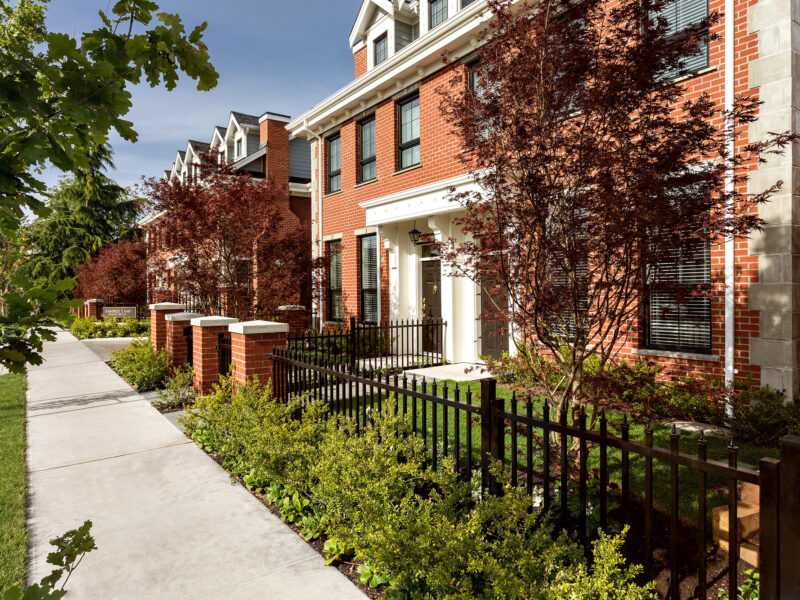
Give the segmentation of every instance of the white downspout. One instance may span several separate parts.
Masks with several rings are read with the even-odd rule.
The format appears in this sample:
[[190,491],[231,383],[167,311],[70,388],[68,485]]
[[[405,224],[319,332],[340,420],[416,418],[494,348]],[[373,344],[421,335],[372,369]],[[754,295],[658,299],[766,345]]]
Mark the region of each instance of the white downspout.
[[[315,133],[308,128],[308,121],[304,119],[302,130],[306,131],[316,139],[317,143],[317,161],[318,197],[317,240],[318,257],[323,257],[323,186],[322,163],[322,139],[320,135]],[[323,282],[321,278],[319,282],[318,307],[319,305],[319,328],[322,332],[324,321],[324,297]]]
[[[735,351],[735,274],[734,266],[735,258],[735,241],[733,237],[728,237],[725,242],[724,266],[725,272],[725,382],[727,387],[731,387],[734,381],[735,369],[734,363]],[[729,115],[734,106],[735,66],[735,0],[725,0],[724,57],[725,62],[724,97],[725,109]],[[727,208],[728,212],[732,215],[735,208],[732,194],[735,190],[734,173],[729,169],[726,177],[725,188],[729,198]],[[728,156],[733,157],[735,150],[735,142],[733,131],[729,130],[726,142]],[[732,408],[729,404],[726,411],[730,414]]]

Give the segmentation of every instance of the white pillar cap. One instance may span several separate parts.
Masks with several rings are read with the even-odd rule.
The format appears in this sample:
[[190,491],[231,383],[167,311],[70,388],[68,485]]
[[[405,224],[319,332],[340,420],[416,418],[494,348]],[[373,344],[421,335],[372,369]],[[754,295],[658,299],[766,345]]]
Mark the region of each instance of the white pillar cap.
[[183,304],[169,303],[165,302],[163,303],[153,304],[149,305],[149,309],[158,311],[167,310],[185,310],[186,306]]
[[183,321],[190,321],[193,319],[203,317],[204,315],[200,313],[195,313],[184,312],[180,313],[173,313],[165,316],[165,320],[170,322]]
[[205,317],[199,317],[191,319],[191,325],[201,327],[215,327],[229,325],[234,323],[238,323],[239,319],[219,316],[207,316]]
[[290,328],[288,324],[269,321],[249,321],[229,325],[229,332],[233,333],[246,335],[251,334],[257,334],[288,333]]

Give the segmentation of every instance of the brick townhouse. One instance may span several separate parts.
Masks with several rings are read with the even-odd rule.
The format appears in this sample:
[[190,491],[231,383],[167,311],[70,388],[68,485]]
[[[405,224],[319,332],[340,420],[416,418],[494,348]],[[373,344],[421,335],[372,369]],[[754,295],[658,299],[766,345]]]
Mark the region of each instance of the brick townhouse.
[[[164,172],[165,179],[188,182],[197,175],[202,154],[209,151],[216,152],[220,163],[231,164],[238,172],[247,174],[256,179],[268,179],[279,184],[279,194],[276,201],[284,205],[282,227],[303,229],[311,234],[310,152],[308,140],[290,135],[286,128],[291,117],[268,112],[259,117],[231,111],[227,126],[214,126],[209,142],[189,141],[185,151],[179,151],[171,169]],[[170,272],[157,272],[152,267],[148,274],[148,298],[150,302],[178,301],[192,305],[192,300],[177,288]],[[163,244],[158,225],[166,216],[162,214],[150,214],[139,223],[145,232],[149,258],[162,257]],[[298,283],[296,303],[306,306],[310,304],[310,291]],[[225,311],[224,304],[220,308],[220,313]]]
[[[352,315],[365,322],[399,319],[442,317],[448,324],[444,349],[450,361],[472,361],[513,348],[506,336],[492,336],[493,322],[480,322],[482,291],[471,281],[450,276],[430,242],[461,236],[453,222],[460,208],[447,200],[448,189],[467,190],[475,184],[458,159],[461,147],[441,116],[436,88],[449,82],[454,70],[466,70],[474,58],[479,31],[484,25],[485,0],[364,0],[349,38],[355,62],[355,80],[288,124],[290,134],[311,142],[312,166],[313,247],[315,254],[331,256],[328,284],[318,309],[326,322],[340,322]],[[800,153],[797,149],[752,170],[750,184],[756,192],[781,179],[785,184],[781,192],[759,210],[768,226],[750,238],[711,248],[700,276],[709,283],[731,282],[722,298],[700,298],[672,317],[655,310],[637,325],[638,334],[625,341],[622,358],[646,357],[663,365],[674,375],[699,373],[728,378],[752,377],[755,382],[796,393],[800,385],[798,354],[800,335],[800,207],[796,191],[800,178]],[[748,135],[761,140],[768,131],[797,130],[800,78],[800,61],[795,60],[800,44],[800,5],[789,0],[676,0],[673,19],[690,19],[717,10],[724,15],[714,32],[720,35],[694,60],[692,76],[684,82],[689,96],[708,90],[719,105],[730,105],[735,94],[756,93],[764,104]],[[444,68],[442,54],[455,62]]]

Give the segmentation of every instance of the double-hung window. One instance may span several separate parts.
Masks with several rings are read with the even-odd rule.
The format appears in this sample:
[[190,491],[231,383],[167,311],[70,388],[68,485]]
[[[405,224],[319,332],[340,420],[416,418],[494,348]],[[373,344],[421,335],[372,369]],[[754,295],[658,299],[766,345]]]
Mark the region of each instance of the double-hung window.
[[417,95],[405,100],[398,105],[399,143],[399,169],[405,169],[419,164],[421,159],[420,156],[420,109],[419,96]]
[[[658,15],[667,21],[667,36],[679,35],[689,27],[697,24],[708,17],[708,0],[673,0],[662,8]],[[709,47],[708,40],[702,40],[699,45],[697,53],[682,60],[681,69],[691,73],[707,67],[709,63]],[[676,76],[672,72],[668,77]]]
[[359,122],[359,182],[361,183],[370,181],[376,179],[376,124],[375,115]]
[[710,243],[699,244],[693,251],[675,252],[673,257],[660,263],[649,278],[652,287],[647,290],[644,306],[644,346],[649,349],[709,354],[711,350],[711,313],[710,298],[704,293],[709,289],[711,273],[710,264]]
[[244,140],[240,139],[236,141],[236,157],[238,158],[242,156],[243,156],[244,152],[243,147],[243,141]]
[[376,66],[388,59],[388,34],[384,34],[374,41],[374,65]]
[[429,18],[430,25],[430,29],[432,29],[444,21],[448,18],[448,0],[430,0],[429,8],[430,20]]
[[378,261],[377,234],[358,237],[359,266],[360,319],[362,323],[376,324],[378,320]]
[[327,139],[327,193],[333,193],[341,190],[341,139],[339,135]]
[[328,320],[334,322],[341,322],[343,317],[342,296],[342,272],[341,249],[341,241],[337,240],[335,241],[330,241],[326,243],[326,251],[328,258],[329,267],[328,278]]

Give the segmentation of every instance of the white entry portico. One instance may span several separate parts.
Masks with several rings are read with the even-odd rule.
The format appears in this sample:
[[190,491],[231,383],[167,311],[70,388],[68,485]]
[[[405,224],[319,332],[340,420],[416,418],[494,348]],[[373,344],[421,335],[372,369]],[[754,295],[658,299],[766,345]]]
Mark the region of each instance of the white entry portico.
[[[391,320],[416,319],[440,316],[447,323],[444,352],[450,362],[479,362],[481,356],[489,353],[487,344],[482,341],[480,315],[481,294],[479,286],[468,278],[454,273],[450,266],[441,261],[431,241],[464,240],[463,234],[454,219],[464,214],[464,209],[450,198],[452,188],[458,192],[473,191],[477,186],[472,176],[464,175],[363,202],[360,206],[365,209],[367,226],[379,226],[384,246],[388,251],[389,307]],[[421,243],[413,244],[409,234],[414,229],[422,233]]]

